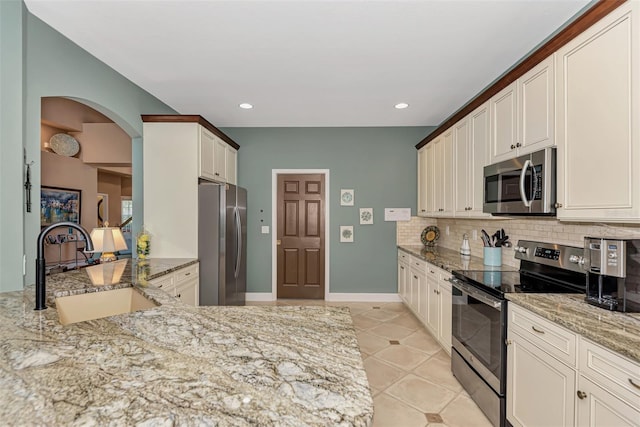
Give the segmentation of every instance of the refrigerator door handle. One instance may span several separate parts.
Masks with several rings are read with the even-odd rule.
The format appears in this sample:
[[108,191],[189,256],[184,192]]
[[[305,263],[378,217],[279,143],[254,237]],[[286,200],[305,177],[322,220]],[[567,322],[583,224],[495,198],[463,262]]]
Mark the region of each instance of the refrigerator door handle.
[[236,233],[236,260],[235,264],[234,277],[238,278],[240,271],[241,260],[242,250],[242,227],[240,213],[237,207],[234,210],[235,221]]

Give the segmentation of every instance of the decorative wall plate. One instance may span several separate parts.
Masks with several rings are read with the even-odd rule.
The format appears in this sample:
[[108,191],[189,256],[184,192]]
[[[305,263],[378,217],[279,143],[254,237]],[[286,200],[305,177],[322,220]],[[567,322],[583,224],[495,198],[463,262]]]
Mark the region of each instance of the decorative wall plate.
[[352,242],[354,241],[353,230],[353,226],[340,226],[340,242]]
[[360,217],[360,224],[363,225],[369,225],[373,224],[373,208],[361,208],[359,209]]
[[52,136],[50,140],[50,144],[51,148],[56,154],[70,157],[74,156],[78,153],[80,148],[77,140],[73,136],[63,133],[59,133]]
[[426,246],[434,246],[439,238],[440,234],[439,230],[437,226],[428,226],[422,231],[421,235],[421,239],[422,243]]
[[340,198],[341,206],[353,206],[354,204],[354,190],[352,189],[341,189],[341,194]]

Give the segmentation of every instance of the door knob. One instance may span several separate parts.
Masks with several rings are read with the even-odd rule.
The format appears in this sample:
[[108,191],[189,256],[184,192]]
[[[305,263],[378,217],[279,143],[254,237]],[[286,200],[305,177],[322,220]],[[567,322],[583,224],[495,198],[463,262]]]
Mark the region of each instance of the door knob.
[[277,241],[276,239],[276,243],[279,247],[280,246],[282,242],[281,241],[279,238]]

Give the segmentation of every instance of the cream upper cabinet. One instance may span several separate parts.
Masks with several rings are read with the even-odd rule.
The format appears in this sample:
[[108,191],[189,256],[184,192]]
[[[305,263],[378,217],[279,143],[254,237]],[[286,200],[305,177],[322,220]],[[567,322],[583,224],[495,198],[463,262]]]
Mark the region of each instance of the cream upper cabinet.
[[214,172],[215,180],[217,181],[226,182],[226,174],[227,144],[223,140],[216,136],[214,139],[214,163],[215,167]]
[[518,79],[519,135],[516,145],[521,144],[517,148],[518,155],[529,153],[555,144],[555,106],[554,59],[553,54]]
[[199,127],[199,133],[198,137],[199,147],[199,177],[215,180],[215,169],[214,156],[215,144],[214,135],[206,129],[202,127]]
[[640,5],[636,2],[626,2],[556,52],[557,146],[557,200],[560,205],[556,215],[562,220],[640,222],[640,62]]
[[428,193],[427,189],[428,183],[428,177],[427,173],[428,169],[427,162],[427,145],[417,151],[417,171],[418,169],[417,178],[417,216],[427,216],[427,201]]
[[554,60],[551,55],[490,99],[492,121],[490,163],[494,163],[555,145],[555,130],[554,126],[555,110]]
[[489,101],[492,121],[491,144],[491,163],[511,158],[516,156],[517,141],[518,135],[518,107],[517,82],[514,82],[492,97]]
[[488,217],[491,215],[483,213],[483,186],[484,182],[483,169],[488,162],[488,148],[490,132],[490,116],[489,103],[487,102],[475,110],[464,119],[457,123],[453,128],[454,160],[454,201],[456,217]]
[[437,210],[435,193],[436,191],[436,176],[437,178],[436,167],[437,164],[435,147],[438,142],[442,140],[442,136],[439,136],[424,147],[425,153],[424,153],[426,160],[426,174],[425,172],[426,180],[426,191],[423,196],[426,200],[424,204],[426,207],[426,212],[427,216],[433,216]]
[[[430,182],[428,182],[428,192],[431,191],[431,195],[427,194],[428,201],[427,206],[427,210],[430,216],[453,216],[453,207],[454,201],[453,186],[453,171],[454,167],[453,160],[453,129],[449,129],[440,136],[427,145],[434,145],[431,154],[431,158],[427,158],[428,167],[433,163],[433,174],[428,173],[427,178]],[[433,196],[433,203],[429,210],[429,198]]]
[[237,150],[230,146],[226,146],[226,182],[237,186]]

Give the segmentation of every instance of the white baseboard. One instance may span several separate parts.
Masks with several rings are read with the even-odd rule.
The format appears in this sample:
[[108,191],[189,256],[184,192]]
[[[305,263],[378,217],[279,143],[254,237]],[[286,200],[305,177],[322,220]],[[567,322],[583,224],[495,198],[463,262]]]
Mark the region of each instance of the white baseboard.
[[251,302],[257,302],[274,301],[276,300],[275,295],[270,292],[247,292],[245,295],[245,300]]
[[398,293],[329,293],[326,300],[330,302],[400,302],[402,301]]

